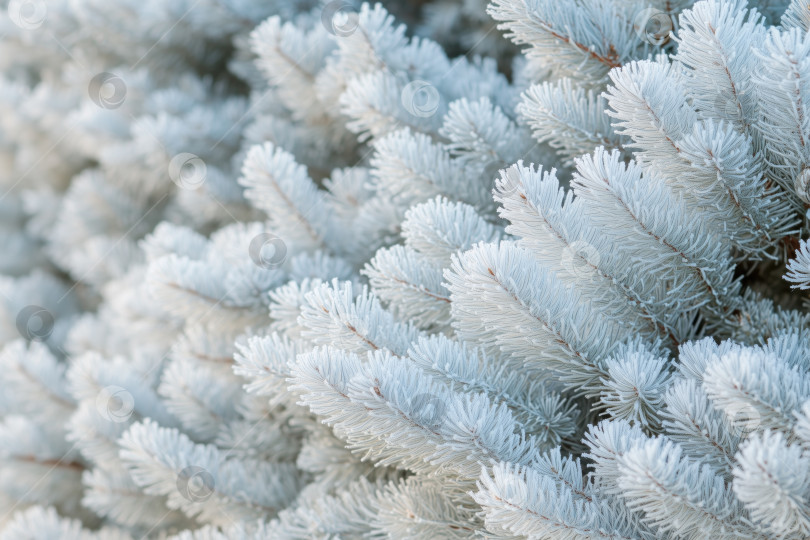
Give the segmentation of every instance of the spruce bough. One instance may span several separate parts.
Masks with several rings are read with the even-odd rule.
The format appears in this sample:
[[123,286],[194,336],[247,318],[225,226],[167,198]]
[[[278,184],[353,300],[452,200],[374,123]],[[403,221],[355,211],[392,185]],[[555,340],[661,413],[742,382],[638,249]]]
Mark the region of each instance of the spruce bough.
[[79,0],[65,3],[7,2],[2,21],[0,240],[6,254],[0,264],[0,538],[206,539],[259,538],[801,539],[810,536],[810,317],[805,292],[810,286],[810,2],[773,0],[750,6],[743,0],[660,1],[442,0],[416,5],[333,2],[103,2]]

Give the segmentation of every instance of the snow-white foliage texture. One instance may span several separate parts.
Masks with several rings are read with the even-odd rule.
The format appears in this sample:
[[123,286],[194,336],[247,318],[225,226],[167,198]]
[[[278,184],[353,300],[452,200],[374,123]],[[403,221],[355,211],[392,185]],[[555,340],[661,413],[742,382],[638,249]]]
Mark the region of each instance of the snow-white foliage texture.
[[810,539],[810,0],[393,0],[376,4],[338,0],[0,0],[0,540],[451,539]]

